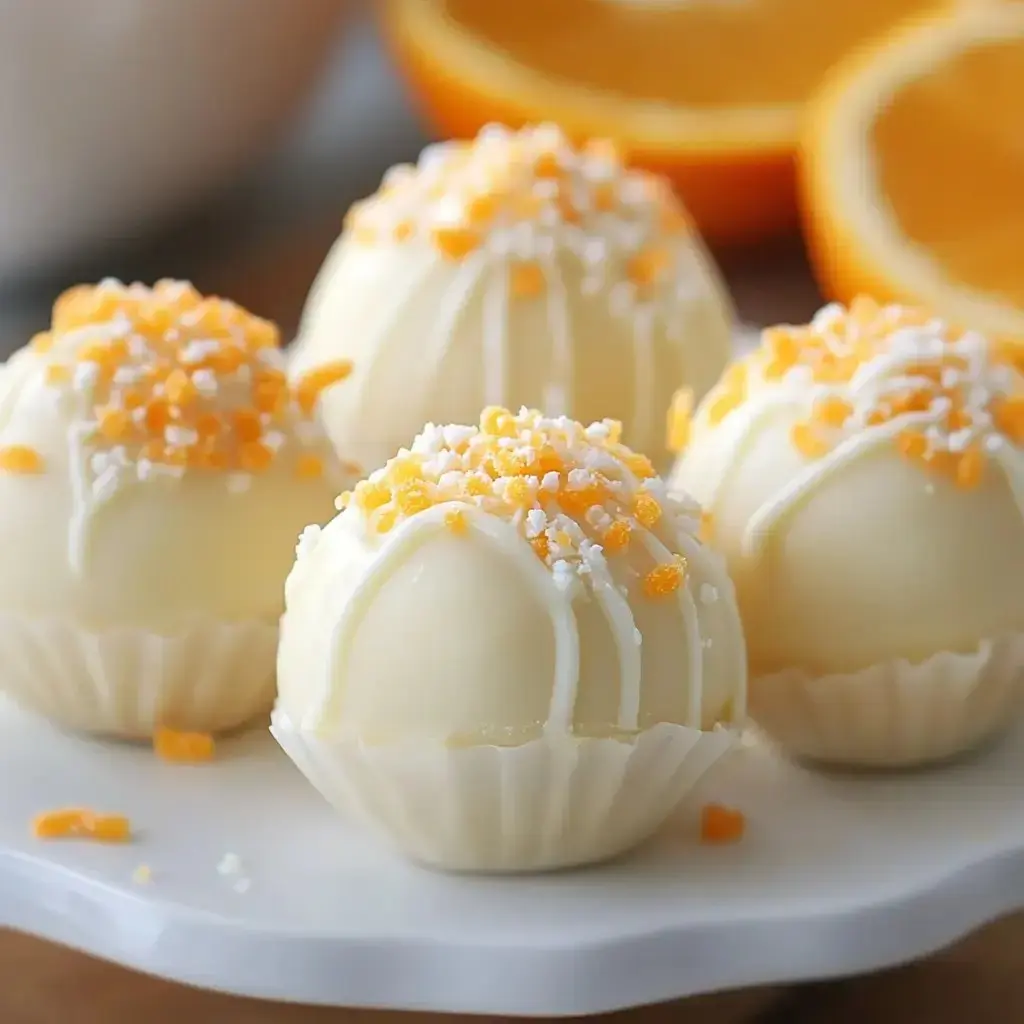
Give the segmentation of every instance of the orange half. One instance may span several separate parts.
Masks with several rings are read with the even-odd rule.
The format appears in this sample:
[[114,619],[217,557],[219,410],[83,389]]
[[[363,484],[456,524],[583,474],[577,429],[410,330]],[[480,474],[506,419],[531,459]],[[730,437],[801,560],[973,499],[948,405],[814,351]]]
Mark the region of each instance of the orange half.
[[1024,339],[1024,2],[978,4],[899,32],[862,55],[839,66],[809,110],[802,163],[806,228],[819,281],[829,296],[846,302],[861,293],[930,307],[947,318],[1003,338]]
[[795,223],[794,155],[803,105],[834,61],[903,19],[937,7],[938,0],[518,0],[384,0],[385,32],[430,121],[446,136],[471,137],[487,122],[500,122],[516,127],[539,121],[556,121],[573,138],[609,137],[619,144],[633,163],[672,177],[702,232],[714,243],[749,242],[781,231]]

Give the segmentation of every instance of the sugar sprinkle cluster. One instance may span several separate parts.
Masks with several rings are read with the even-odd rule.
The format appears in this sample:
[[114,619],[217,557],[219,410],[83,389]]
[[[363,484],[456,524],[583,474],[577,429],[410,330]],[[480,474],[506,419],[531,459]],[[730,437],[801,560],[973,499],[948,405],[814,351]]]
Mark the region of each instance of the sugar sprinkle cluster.
[[[882,426],[895,428],[894,441],[900,453],[929,472],[942,474],[964,489],[980,485],[989,457],[1006,445],[1024,446],[1024,348],[993,342],[976,332],[958,330],[924,310],[879,303],[862,297],[846,308],[837,303],[824,307],[806,327],[779,326],[764,330],[759,351],[729,368],[707,409],[708,422],[715,427],[771,385],[793,389],[810,401],[810,413],[792,427],[792,442],[801,453],[811,459],[823,458],[845,439]],[[685,437],[690,409],[680,402],[677,422],[669,425],[677,437]]]
[[[386,535],[402,522],[439,505],[448,505],[444,524],[458,536],[470,529],[465,509],[474,507],[513,523],[562,588],[569,589],[591,573],[605,571],[606,559],[626,552],[638,531],[655,531],[667,516],[673,528],[695,534],[700,529],[700,509],[669,496],[648,459],[622,444],[620,424],[608,420],[585,426],[568,418],[547,418],[532,410],[511,411],[494,407],[484,410],[478,426],[426,426],[409,450],[405,450],[337,500],[339,507],[361,517],[369,534]],[[671,595],[684,583],[686,564],[680,555],[652,568],[642,580],[643,591],[650,599]],[[299,551],[314,540],[305,536]]]
[[[223,299],[202,297],[189,283],[164,280],[151,287],[106,279],[97,285],[76,287],[62,295],[54,306],[51,329],[34,337],[29,348],[45,360],[45,383],[86,413],[72,428],[87,454],[98,489],[128,470],[143,479],[159,475],[180,476],[189,471],[228,473],[241,485],[274,464],[293,432],[300,445],[292,467],[298,477],[318,477],[325,467],[313,444],[321,436],[313,418],[320,392],[344,379],[352,368],[346,361],[321,366],[295,382],[288,381],[276,326]],[[43,472],[43,455],[26,446],[0,448],[0,471]]]
[[459,262],[484,251],[509,261],[509,295],[522,298],[541,294],[548,284],[543,261],[564,246],[576,251],[588,273],[589,287],[598,289],[613,266],[622,284],[638,293],[671,279],[677,248],[674,241],[691,230],[685,212],[666,181],[647,172],[626,168],[612,143],[596,139],[576,149],[554,125],[540,125],[514,132],[500,126],[485,127],[474,141],[448,141],[425,149],[416,165],[398,165],[388,172],[378,193],[352,207],[345,224],[350,237],[364,246],[428,241],[445,259]]

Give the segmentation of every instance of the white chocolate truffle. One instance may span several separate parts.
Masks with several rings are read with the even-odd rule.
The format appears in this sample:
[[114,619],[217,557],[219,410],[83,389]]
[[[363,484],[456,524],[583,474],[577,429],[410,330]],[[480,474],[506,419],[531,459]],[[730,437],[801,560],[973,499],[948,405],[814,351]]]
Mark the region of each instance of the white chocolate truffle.
[[[0,657],[7,659],[30,625],[95,635],[135,629],[167,639],[206,626],[255,622],[273,635],[297,533],[311,520],[327,520],[344,474],[314,413],[319,391],[348,371],[341,365],[289,386],[276,327],[221,299],[204,299],[187,284],[164,280],[152,288],[107,281],[69,291],[55,304],[52,327],[12,358],[0,375],[0,543],[4,552],[0,584]],[[47,712],[90,728],[89,714],[47,706]],[[149,731],[151,710],[139,712],[126,731]],[[265,689],[274,654],[263,649],[259,683]],[[179,701],[180,724],[201,725]],[[19,688],[6,663],[1,686]],[[197,718],[217,722],[213,707]],[[31,707],[32,692],[13,694]]]
[[717,273],[678,199],[664,180],[624,166],[608,143],[596,142],[576,150],[552,125],[513,132],[493,125],[471,142],[448,142],[425,149],[416,166],[398,166],[389,171],[378,194],[355,206],[308,299],[292,364],[298,374],[327,361],[347,357],[356,364],[351,385],[325,398],[325,421],[335,443],[367,466],[378,466],[412,438],[424,422],[472,422],[484,406],[526,406],[588,422],[608,415],[622,421],[628,442],[666,469],[665,414],[674,391],[685,384],[699,397],[715,382],[728,360],[731,346],[731,310]]
[[[620,443],[620,425],[606,420],[586,428],[570,420],[494,408],[485,411],[478,427],[428,425],[411,445],[343,498],[344,511],[324,528],[307,532],[287,584],[278,669],[278,713],[288,723],[329,745],[356,744],[363,759],[376,750],[489,751],[598,740],[632,752],[631,743],[659,728],[676,729],[687,738],[675,747],[683,757],[702,734],[742,718],[745,696],[745,650],[733,591],[721,559],[699,541],[700,510],[690,501],[669,500],[649,461]],[[503,841],[523,842],[532,825],[517,837],[493,834],[474,855],[443,834],[449,815],[436,815],[419,856],[445,866],[523,868],[592,859],[636,842],[658,826],[679,798],[678,782],[658,777],[649,782],[660,803],[636,828],[611,821],[606,832],[556,841],[539,861],[526,855],[502,859]],[[401,842],[402,826],[376,805],[368,812]],[[478,788],[494,806],[502,797],[488,789],[486,766],[477,766]],[[533,785],[552,769],[529,774]],[[422,773],[430,758],[414,760]]]
[[[695,495],[713,518],[715,543],[726,556],[736,586],[747,635],[752,675],[844,679],[872,673],[909,701],[901,680],[933,678],[931,689],[947,695],[942,679],[954,679],[994,716],[1005,713],[1019,665],[994,671],[1024,629],[1024,386],[1020,352],[948,326],[926,313],[862,300],[847,310],[836,305],[825,307],[807,327],[765,330],[760,351],[733,366],[699,409],[671,483]],[[897,761],[919,759],[881,741],[887,713],[877,710],[861,755],[850,745],[841,760]],[[752,690],[752,712],[778,726],[774,696],[787,688],[760,682]],[[783,735],[782,740],[823,758],[837,753],[819,738]],[[936,736],[934,756],[957,752],[952,724],[945,741]],[[981,680],[1001,676],[1004,701],[998,699]],[[965,733],[987,731],[971,727],[969,702],[962,698]],[[855,709],[844,704],[848,745]],[[861,705],[883,701],[864,686]]]

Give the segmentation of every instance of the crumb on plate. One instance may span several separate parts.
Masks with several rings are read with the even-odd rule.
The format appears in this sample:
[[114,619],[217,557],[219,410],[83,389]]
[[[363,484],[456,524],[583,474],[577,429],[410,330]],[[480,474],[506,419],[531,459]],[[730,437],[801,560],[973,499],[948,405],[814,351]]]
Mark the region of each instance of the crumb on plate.
[[703,806],[701,814],[700,836],[702,842],[712,844],[722,844],[736,842],[743,838],[747,821],[741,811],[719,804],[711,803]]
[[58,809],[39,813],[33,820],[32,831],[35,838],[46,840],[72,838],[86,839],[102,842],[124,842],[132,839],[130,820],[124,815],[100,814],[88,809]]

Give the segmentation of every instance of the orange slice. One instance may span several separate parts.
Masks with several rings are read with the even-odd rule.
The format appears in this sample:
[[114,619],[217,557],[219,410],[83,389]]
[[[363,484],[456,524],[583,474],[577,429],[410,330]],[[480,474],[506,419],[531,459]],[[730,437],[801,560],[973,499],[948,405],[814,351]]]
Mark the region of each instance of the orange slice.
[[1024,2],[1000,4],[978,3],[899,31],[837,68],[808,110],[802,167],[806,227],[820,284],[830,296],[848,302],[860,293],[926,306],[951,320],[1008,339],[1024,339]]
[[387,0],[383,5],[385,32],[428,117],[445,136],[470,137],[489,121],[517,127],[537,121],[555,121],[577,141],[596,136],[614,139],[633,163],[667,175],[677,184],[701,231],[714,243],[748,242],[778,232],[795,222],[794,154],[803,104],[830,66],[842,55],[904,18],[946,4],[939,0],[669,0],[642,3],[635,0]]

